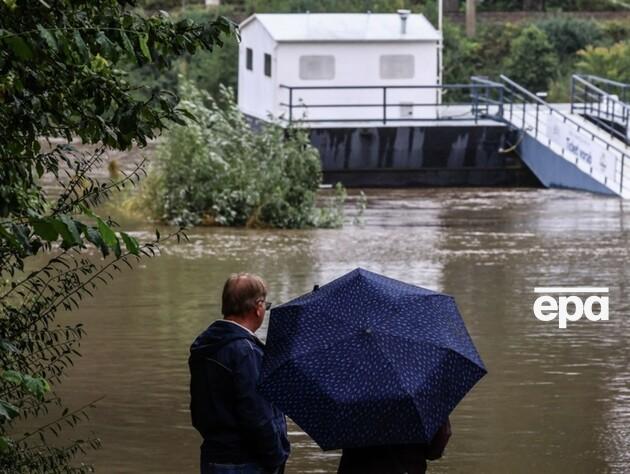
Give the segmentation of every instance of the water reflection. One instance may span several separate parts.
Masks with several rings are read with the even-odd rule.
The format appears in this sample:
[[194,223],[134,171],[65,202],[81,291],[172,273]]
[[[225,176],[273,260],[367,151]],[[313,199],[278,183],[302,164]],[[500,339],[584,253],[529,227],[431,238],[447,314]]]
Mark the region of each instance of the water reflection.
[[[90,427],[103,439],[104,448],[91,456],[99,472],[139,472],[172,473],[197,472],[199,437],[189,425],[187,351],[192,338],[218,316],[221,284],[231,271],[247,270],[263,274],[270,284],[270,301],[282,302],[359,266],[454,295],[489,372],[456,409],[452,418],[454,434],[444,459],[430,464],[430,473],[574,472],[585,473],[630,471],[630,353],[626,341],[630,331],[626,262],[630,252],[625,222],[629,212],[619,200],[566,191],[522,190],[441,190],[371,191],[362,227],[349,225],[339,230],[291,231],[252,231],[229,229],[195,229],[189,232],[191,244],[167,244],[160,259],[148,260],[135,272],[127,272],[83,307],[79,316],[86,324],[89,334],[82,347],[84,354],[61,391],[74,407],[106,394],[92,414]],[[535,319],[531,312],[534,286],[559,284],[610,286],[611,320],[606,322],[577,321],[564,330]],[[290,426],[293,452],[287,472],[335,472],[339,453],[323,453],[294,425]],[[150,229],[137,226],[139,236]]]

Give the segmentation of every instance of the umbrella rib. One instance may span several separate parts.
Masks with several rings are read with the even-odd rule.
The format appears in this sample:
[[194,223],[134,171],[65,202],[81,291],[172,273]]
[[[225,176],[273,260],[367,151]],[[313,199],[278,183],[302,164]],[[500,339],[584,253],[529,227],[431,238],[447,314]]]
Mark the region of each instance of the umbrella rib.
[[379,333],[399,339],[401,339],[410,342],[427,344],[440,349],[449,351],[461,357],[478,366],[477,362],[474,361],[465,355],[456,350],[449,347],[439,345],[431,341],[424,339],[415,339],[401,335],[392,333],[388,331],[379,331]]
[[455,350],[447,347],[442,347],[434,343],[427,341],[423,340],[419,341],[399,335],[397,335],[386,333],[395,338],[403,340],[410,342],[419,343],[425,343],[433,346],[440,349],[448,351],[454,354],[458,357],[460,357],[463,361],[467,362],[480,369],[485,373],[487,373],[487,369],[482,364],[481,366],[476,362],[472,360],[466,356]]
[[[395,365],[387,356],[378,343],[378,342],[374,343],[381,354],[384,360],[390,365],[391,369],[403,392],[405,392],[407,396],[411,401],[416,410],[418,414],[421,410],[416,401],[413,395],[410,391],[406,389],[402,382],[401,377],[397,370],[396,371]],[[419,415],[418,420],[422,427],[424,433],[424,425]]]

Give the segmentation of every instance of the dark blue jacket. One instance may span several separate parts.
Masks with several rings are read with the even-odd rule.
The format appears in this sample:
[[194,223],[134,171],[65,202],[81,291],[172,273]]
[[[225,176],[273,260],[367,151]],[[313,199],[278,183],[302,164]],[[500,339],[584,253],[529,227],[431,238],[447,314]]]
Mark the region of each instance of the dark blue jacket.
[[196,338],[190,349],[189,365],[191,376],[190,390],[191,396],[190,406],[193,426],[200,432],[204,439],[201,449],[202,462],[239,464],[244,463],[256,463],[271,471],[285,462],[290,451],[285,415],[259,394],[256,389],[261,367],[264,347],[261,341],[239,325],[218,319]]

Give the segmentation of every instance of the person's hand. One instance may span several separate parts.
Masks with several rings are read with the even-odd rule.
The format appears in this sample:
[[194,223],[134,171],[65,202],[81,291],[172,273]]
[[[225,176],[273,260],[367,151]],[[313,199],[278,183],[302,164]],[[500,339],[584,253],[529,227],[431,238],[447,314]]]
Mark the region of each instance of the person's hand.
[[442,455],[445,448],[452,434],[450,420],[447,418],[446,422],[442,425],[435,435],[431,442],[427,447],[425,453],[427,459],[432,460],[439,459]]

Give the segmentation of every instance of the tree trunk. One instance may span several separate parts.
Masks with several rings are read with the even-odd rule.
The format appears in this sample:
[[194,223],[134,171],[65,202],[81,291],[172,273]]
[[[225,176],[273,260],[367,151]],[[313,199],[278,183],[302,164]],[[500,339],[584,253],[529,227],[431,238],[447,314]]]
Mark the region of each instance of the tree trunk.
[[466,33],[468,37],[474,37],[476,33],[476,4],[475,0],[466,0]]

